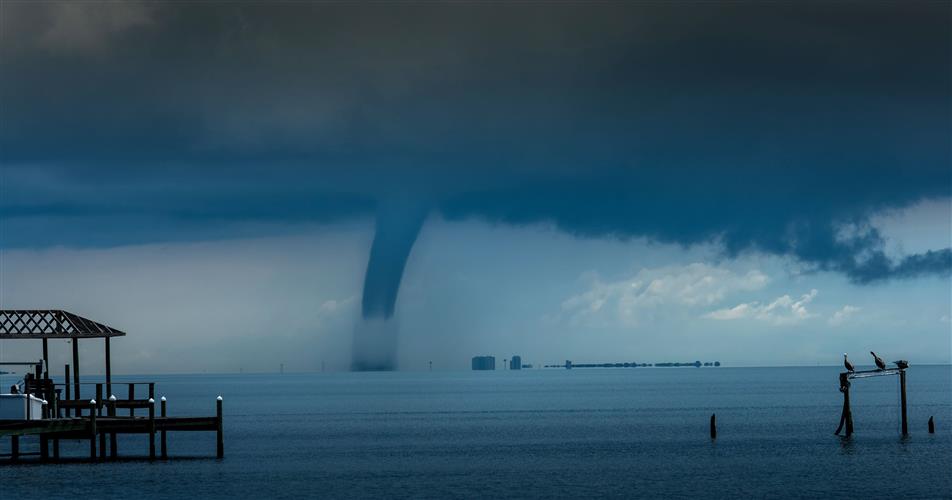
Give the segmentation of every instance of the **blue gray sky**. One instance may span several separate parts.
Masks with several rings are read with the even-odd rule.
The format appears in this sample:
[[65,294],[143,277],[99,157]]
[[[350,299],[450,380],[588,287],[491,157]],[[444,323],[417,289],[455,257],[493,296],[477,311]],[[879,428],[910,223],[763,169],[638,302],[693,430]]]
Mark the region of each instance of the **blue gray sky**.
[[[400,367],[464,369],[473,354],[522,355],[528,362],[719,359],[732,364],[835,364],[843,351],[877,352],[922,362],[949,362],[952,216],[950,8],[947,2],[744,3],[445,4],[8,2],[0,4],[0,297],[3,308],[66,308],[131,332],[115,348],[126,356],[123,371],[265,370],[284,362],[292,369],[347,368],[351,335],[360,316],[375,221],[398,205],[427,216],[408,258],[394,306]],[[29,349],[4,345],[4,358]]]

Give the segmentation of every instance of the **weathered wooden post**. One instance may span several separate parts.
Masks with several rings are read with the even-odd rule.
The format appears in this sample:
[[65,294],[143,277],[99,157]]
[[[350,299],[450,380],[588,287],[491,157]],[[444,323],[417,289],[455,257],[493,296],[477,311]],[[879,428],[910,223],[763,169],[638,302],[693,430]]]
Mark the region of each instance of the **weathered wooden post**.
[[[40,455],[41,461],[47,461],[49,453],[48,439],[48,435],[45,433],[40,433]],[[42,406],[43,410],[43,418],[50,418],[49,412],[49,408],[48,403],[44,401]]]
[[715,440],[717,436],[716,421],[716,414],[712,414],[710,418],[710,436],[712,440]]
[[95,409],[98,402],[94,399],[89,401],[90,409],[89,423],[90,433],[90,458],[95,459],[97,455],[96,450],[97,449],[96,442],[97,432],[96,413]]
[[[100,402],[98,401],[103,401],[103,395],[102,391],[103,387],[101,383],[96,383],[96,390],[95,401]],[[97,402],[96,408],[97,416],[102,416],[101,406]]]
[[850,383],[848,379],[850,373],[840,373],[840,390],[844,396],[844,403],[840,422],[835,434],[839,435],[845,424],[846,430],[846,437],[850,437],[853,432],[853,425],[850,406],[849,391]]
[[[163,429],[160,433],[160,451],[162,459],[168,459],[167,450],[167,431]],[[164,395],[160,400],[160,415],[164,420],[167,416],[167,401]]]
[[[114,432],[110,434],[110,458],[114,460],[117,456],[117,436]],[[107,407],[108,416],[115,417],[117,412],[116,403],[117,399],[115,395],[110,395],[109,399],[109,403]]]
[[[104,401],[102,392],[103,386],[101,383],[96,383],[96,394],[95,401],[97,401],[96,407],[93,411],[97,413],[97,417],[103,416],[102,411],[103,404],[99,403]],[[106,457],[106,433],[99,433],[99,457]]]
[[43,337],[42,342],[42,349],[44,373],[44,378],[49,378],[49,366],[48,343],[48,339]]
[[224,454],[223,435],[223,401],[222,396],[218,395],[216,402],[217,412],[216,418],[217,424],[217,457],[222,459]]
[[111,395],[113,394],[112,388],[111,367],[111,358],[110,337],[104,337],[104,346],[105,370],[106,392]]
[[[128,399],[132,402],[135,398],[135,383],[129,383],[128,388]],[[129,409],[129,416],[134,418],[134,411],[135,413],[134,407],[130,406]]]
[[51,413],[50,418],[59,418],[58,397],[57,390],[54,389],[50,395],[50,407]]
[[[73,374],[74,394],[75,400],[80,400],[80,387],[78,341],[78,337],[73,337],[71,340],[72,344],[73,362]],[[78,416],[81,416],[81,410],[80,412]]]
[[[71,401],[70,371],[69,364],[66,364],[65,367],[64,386],[65,384],[65,401]],[[64,409],[65,417],[70,417],[71,413],[68,407]]]
[[931,434],[935,434],[934,417],[930,415],[930,418],[928,422],[928,432]]
[[148,402],[149,406],[148,410],[149,412],[149,454],[150,460],[154,460],[156,452],[155,447],[155,433],[156,429],[155,422],[155,402],[153,398],[149,398]]
[[899,372],[900,380],[901,406],[901,428],[903,436],[908,436],[907,411],[906,386],[906,374],[905,369],[900,368]]
[[11,438],[11,460],[16,462],[19,458],[19,436],[14,434]]

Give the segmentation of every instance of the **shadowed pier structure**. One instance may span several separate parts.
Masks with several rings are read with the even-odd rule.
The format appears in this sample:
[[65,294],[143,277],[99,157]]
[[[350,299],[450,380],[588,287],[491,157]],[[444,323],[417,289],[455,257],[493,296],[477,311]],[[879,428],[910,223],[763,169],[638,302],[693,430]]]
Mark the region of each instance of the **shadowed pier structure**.
[[[117,434],[148,434],[148,453],[150,458],[156,458],[156,433],[161,438],[161,458],[167,458],[167,432],[172,431],[204,431],[217,433],[216,457],[224,457],[223,434],[222,397],[216,399],[216,415],[207,417],[168,417],[166,397],[161,399],[160,414],[156,415],[155,382],[114,383],[112,379],[110,338],[125,336],[125,332],[62,310],[0,310],[0,340],[42,339],[42,359],[36,362],[7,364],[25,365],[34,368],[24,376],[22,389],[2,395],[4,406],[0,418],[0,437],[11,437],[10,459],[15,461],[26,455],[38,455],[41,460],[60,459],[60,440],[89,440],[89,458],[106,458],[106,442],[109,437],[109,458],[118,457]],[[104,340],[105,383],[81,383],[80,378],[78,339],[100,339]],[[56,383],[49,372],[49,339],[69,340],[72,345],[72,372],[66,364],[62,383]],[[20,440],[21,436],[39,436],[39,449],[38,453],[23,453]],[[114,389],[123,386],[119,394],[128,394],[125,398],[116,397]],[[143,397],[136,398],[136,386],[147,389],[138,393]],[[43,404],[38,411],[31,408]],[[145,411],[136,416],[136,409]]]
[[839,435],[845,429],[845,436],[850,437],[854,431],[851,406],[850,405],[850,394],[851,380],[875,377],[899,375],[900,392],[901,432],[904,437],[908,435],[906,384],[906,371],[909,362],[903,361],[896,361],[897,367],[860,371],[850,371],[839,373],[840,392],[844,395],[843,407],[839,424],[834,434]]

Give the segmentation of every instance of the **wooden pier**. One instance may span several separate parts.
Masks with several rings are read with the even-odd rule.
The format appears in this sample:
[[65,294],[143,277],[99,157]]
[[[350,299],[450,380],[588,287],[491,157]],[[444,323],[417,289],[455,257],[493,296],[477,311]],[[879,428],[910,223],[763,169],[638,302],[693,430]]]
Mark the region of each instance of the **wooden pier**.
[[[27,363],[6,363],[33,367],[24,377],[23,389],[9,395],[23,398],[26,411],[24,418],[6,419],[0,416],[0,438],[10,437],[11,446],[10,459],[15,462],[25,456],[37,456],[43,461],[60,459],[60,440],[89,440],[89,459],[103,459],[107,458],[114,459],[119,455],[117,436],[124,434],[144,434],[149,436],[148,458],[156,459],[156,436],[160,441],[161,458],[168,459],[167,432],[216,432],[216,457],[224,457],[223,430],[223,401],[221,395],[216,398],[216,415],[207,417],[168,417],[166,397],[162,397],[156,413],[155,382],[116,383],[112,381],[110,337],[125,336],[124,332],[64,311],[54,310],[0,310],[0,340],[19,339],[42,339],[43,360]],[[105,342],[105,383],[81,383],[77,343],[80,338],[103,338]],[[48,339],[67,339],[71,341],[73,366],[65,365],[63,383],[56,383],[50,376],[48,361]],[[39,436],[39,452],[27,453],[22,450],[20,440],[24,436]],[[31,401],[42,400],[40,415],[30,413]],[[117,397],[112,390],[121,388],[126,397]],[[140,397],[135,396],[137,386],[147,390],[139,390]]]
[[834,434],[839,435],[845,429],[845,437],[850,438],[854,432],[852,413],[850,402],[850,396],[851,380],[874,377],[898,375],[900,387],[900,409],[901,433],[903,437],[908,436],[907,402],[906,393],[906,371],[909,362],[903,361],[897,361],[897,368],[889,368],[859,371],[842,372],[839,376],[840,391],[843,395],[843,407],[839,424]]

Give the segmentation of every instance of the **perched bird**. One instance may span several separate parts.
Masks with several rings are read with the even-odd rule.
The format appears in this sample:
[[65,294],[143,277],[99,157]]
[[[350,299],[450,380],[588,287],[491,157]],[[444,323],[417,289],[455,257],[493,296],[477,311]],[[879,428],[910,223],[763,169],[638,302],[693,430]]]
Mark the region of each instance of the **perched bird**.
[[878,356],[874,352],[870,351],[870,352],[874,359],[875,364],[879,370],[885,370],[886,368],[885,362]]
[[844,365],[848,372],[854,372],[854,365],[849,361],[847,357],[847,353],[843,353],[844,359]]
[[906,360],[899,360],[892,362],[900,369],[904,369],[908,368],[908,361]]

